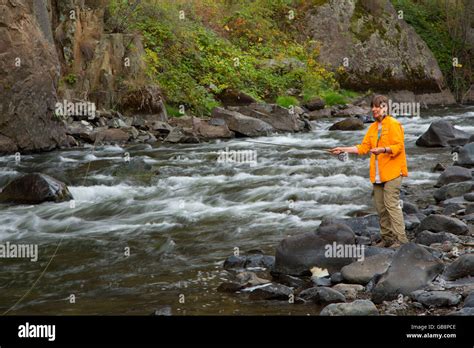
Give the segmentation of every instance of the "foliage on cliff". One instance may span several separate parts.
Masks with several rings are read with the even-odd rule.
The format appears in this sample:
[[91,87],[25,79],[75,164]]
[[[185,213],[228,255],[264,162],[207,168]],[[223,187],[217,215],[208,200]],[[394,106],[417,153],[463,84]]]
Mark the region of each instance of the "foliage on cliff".
[[290,94],[303,101],[320,95],[329,104],[345,102],[353,94],[340,90],[333,74],[318,63],[318,48],[309,40],[301,40],[298,36],[301,31],[295,18],[309,6],[317,5],[320,1],[266,0],[212,0],[190,1],[181,0],[171,1],[141,1],[113,0],[110,5],[110,17],[115,20],[110,26],[111,30],[138,31],[143,35],[149,76],[161,85],[167,101],[173,106],[184,105],[200,115],[207,114],[218,102],[215,96],[227,89],[235,89],[246,93],[259,100],[271,101],[284,100]]

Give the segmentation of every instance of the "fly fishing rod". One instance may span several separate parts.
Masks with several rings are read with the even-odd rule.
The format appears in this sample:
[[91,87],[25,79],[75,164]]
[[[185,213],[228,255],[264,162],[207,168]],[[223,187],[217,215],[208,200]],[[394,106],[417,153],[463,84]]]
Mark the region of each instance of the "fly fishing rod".
[[[284,144],[279,144],[267,142],[246,139],[242,141],[266,145],[270,145],[284,147],[288,148],[309,149],[309,148],[301,146],[296,145]],[[348,157],[348,154],[344,152],[337,154],[337,158],[341,161],[346,161]],[[329,149],[310,149],[310,150],[321,153],[328,154],[332,154]]]

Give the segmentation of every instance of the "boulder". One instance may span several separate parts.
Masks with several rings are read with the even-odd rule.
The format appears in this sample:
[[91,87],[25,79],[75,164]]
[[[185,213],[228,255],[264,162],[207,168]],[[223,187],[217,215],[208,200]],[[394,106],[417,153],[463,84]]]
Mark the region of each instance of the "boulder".
[[473,291],[466,297],[463,304],[463,308],[469,308],[473,307],[474,309],[474,291]]
[[373,214],[360,217],[346,218],[342,218],[324,217],[321,222],[320,226],[324,226],[329,224],[333,224],[337,223],[346,225],[351,228],[356,235],[368,237],[377,239],[377,235],[380,239],[379,226],[379,218],[377,214]]
[[359,284],[347,284],[341,283],[333,286],[332,288],[337,291],[344,295],[347,300],[351,301],[356,299],[359,292],[361,292],[364,290],[364,286],[363,286]]
[[415,300],[420,303],[428,307],[444,307],[455,306],[460,303],[462,296],[456,293],[449,291],[427,291],[419,290],[413,292],[410,296]]
[[232,138],[235,136],[234,132],[230,131],[226,124],[220,126],[216,125],[211,125],[206,122],[201,122],[197,130],[199,136],[206,139],[230,138]]
[[107,130],[102,130],[95,133],[94,137],[94,141],[98,143],[124,143],[128,141],[130,137],[128,133],[121,129],[105,129]]
[[474,202],[474,192],[470,192],[465,194],[464,193],[463,197],[466,201],[473,202]]
[[317,119],[331,117],[331,109],[329,108],[325,108],[320,110],[315,110],[308,113],[308,119],[312,121],[315,120],[319,120]]
[[444,267],[443,263],[422,247],[413,243],[407,243],[400,247],[393,257],[390,267],[378,279],[374,284],[372,291],[372,300],[376,303],[380,303],[385,300],[393,300],[400,294],[406,295],[425,286],[434,279],[437,275],[443,271]]
[[455,163],[456,165],[463,166],[468,168],[472,168],[474,165],[474,142],[470,142],[462,147],[459,152],[457,161]]
[[194,135],[190,134],[186,134],[184,130],[183,129],[179,127],[174,127],[170,132],[164,140],[165,142],[176,143],[199,143],[199,139]]
[[310,111],[314,111],[324,109],[325,105],[325,103],[322,99],[318,98],[314,98],[303,104],[304,107]]
[[366,284],[377,274],[381,274],[385,272],[390,265],[392,259],[392,255],[382,254],[371,256],[366,258],[362,261],[358,261],[345,266],[341,269],[341,273],[345,282],[359,284]]
[[440,187],[444,185],[454,183],[468,181],[472,180],[472,175],[471,170],[463,167],[457,166],[448,166],[439,177],[435,186],[436,187]]
[[413,214],[409,214],[411,215],[405,215],[404,218],[405,229],[409,231],[415,229],[419,226],[420,222],[420,221],[417,215]]
[[259,285],[252,287],[243,289],[242,292],[249,292],[249,299],[254,300],[281,300],[288,301],[290,297],[293,293],[292,289],[284,285],[279,284],[275,283],[269,283],[267,284]]
[[468,142],[470,135],[467,133],[455,127],[449,122],[445,120],[437,120],[432,123],[427,131],[420,136],[417,140],[416,143],[417,146],[428,147],[444,147],[464,145]]
[[409,215],[412,214],[416,214],[420,213],[420,212],[418,208],[415,204],[412,203],[407,201],[403,201],[403,204],[402,208],[403,212]]
[[370,108],[351,105],[349,107],[342,109],[336,111],[333,116],[338,117],[346,117],[363,116],[367,115],[370,111]]
[[357,118],[348,118],[346,119],[335,123],[328,129],[331,130],[338,130],[347,131],[360,130],[364,129],[364,122]]
[[332,225],[320,226],[316,232],[311,232],[289,237],[280,242],[276,250],[275,263],[274,272],[295,275],[300,275],[309,274],[310,269],[316,266],[324,269],[328,269],[330,273],[337,272],[345,265],[354,261],[353,258],[326,257],[326,251],[328,246],[332,246],[334,242],[340,245],[354,245],[355,241],[355,235],[349,227],[337,223]]
[[224,119],[229,129],[241,135],[246,136],[258,136],[267,135],[274,131],[273,127],[268,123],[256,118],[243,115],[238,112],[224,109],[220,107],[213,108],[212,114],[213,118],[217,118]]
[[307,289],[303,290],[299,295],[299,297],[307,301],[311,301],[317,304],[326,304],[335,303],[346,302],[345,296],[336,290],[326,287],[314,287]]
[[461,241],[457,236],[451,233],[443,232],[433,232],[425,230],[420,232],[416,235],[415,243],[422,244],[428,246],[435,243],[442,243],[446,241],[449,241],[455,243],[460,243]]
[[253,103],[251,105],[234,108],[228,108],[238,112],[243,115],[258,119],[270,125],[274,130],[282,132],[296,132],[303,131],[305,127],[305,123],[300,119],[298,111],[302,111],[299,107],[295,107],[293,110],[282,107],[276,104]]
[[22,204],[38,204],[44,202],[51,201],[57,203],[72,200],[73,198],[66,185],[63,183],[47,175],[39,173],[31,173],[14,179],[1,190],[0,195],[0,202]]
[[448,266],[447,266],[445,271],[443,275],[447,280],[454,280],[465,277],[474,276],[474,254],[464,254]]
[[233,89],[225,89],[216,96],[219,101],[225,106],[235,106],[248,105],[256,102],[256,100],[251,96],[241,91]]
[[350,303],[334,303],[327,306],[321,311],[320,316],[358,316],[379,315],[378,311],[374,303],[368,300],[356,300]]
[[439,214],[432,214],[423,219],[418,227],[418,231],[422,231],[427,230],[433,232],[448,232],[457,235],[466,235],[469,231],[468,226],[460,220],[456,218],[446,216]]

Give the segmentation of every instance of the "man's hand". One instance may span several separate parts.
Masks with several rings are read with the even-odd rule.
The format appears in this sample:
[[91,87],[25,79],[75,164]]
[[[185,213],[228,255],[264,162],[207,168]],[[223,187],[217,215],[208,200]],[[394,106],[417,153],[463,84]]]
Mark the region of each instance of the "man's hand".
[[344,148],[342,147],[336,147],[331,149],[330,148],[329,152],[334,155],[338,155],[343,152],[344,152]]
[[379,154],[389,152],[385,149],[387,148],[381,147],[377,147],[369,150],[373,154],[377,155]]

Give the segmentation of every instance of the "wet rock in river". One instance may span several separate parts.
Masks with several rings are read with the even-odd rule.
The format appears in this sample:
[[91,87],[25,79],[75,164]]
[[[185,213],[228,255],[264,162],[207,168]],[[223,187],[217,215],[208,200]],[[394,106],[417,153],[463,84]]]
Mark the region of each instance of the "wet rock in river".
[[359,316],[376,315],[380,315],[374,303],[368,300],[355,300],[354,302],[348,303],[334,303],[327,306],[321,311],[320,316]]
[[443,172],[437,180],[436,187],[440,187],[447,184],[472,180],[472,175],[471,170],[460,166],[449,166]]
[[417,146],[428,147],[444,147],[462,145],[466,144],[469,140],[470,134],[459,129],[455,127],[449,122],[445,120],[439,120],[433,122],[425,133],[424,133],[417,139],[416,144]]
[[447,267],[443,275],[446,279],[450,280],[454,280],[465,277],[474,276],[474,254],[466,254],[461,256]]
[[392,255],[382,254],[371,256],[366,258],[362,261],[358,261],[345,266],[342,268],[341,273],[345,282],[351,283],[362,284],[366,284],[377,274],[381,274],[385,272],[390,265],[392,259]]
[[1,190],[0,195],[0,202],[22,204],[37,204],[49,201],[57,203],[72,200],[73,198],[66,184],[47,175],[39,173],[34,173],[21,176],[14,179]]
[[438,214],[433,214],[428,216],[423,220],[421,221],[418,231],[422,231],[427,230],[433,232],[448,232],[457,235],[466,235],[469,231],[468,226],[463,222],[459,219]]
[[327,287],[314,287],[307,289],[303,290],[298,296],[307,301],[311,301],[317,304],[326,304],[335,303],[346,302],[345,296],[338,291],[334,289]]

